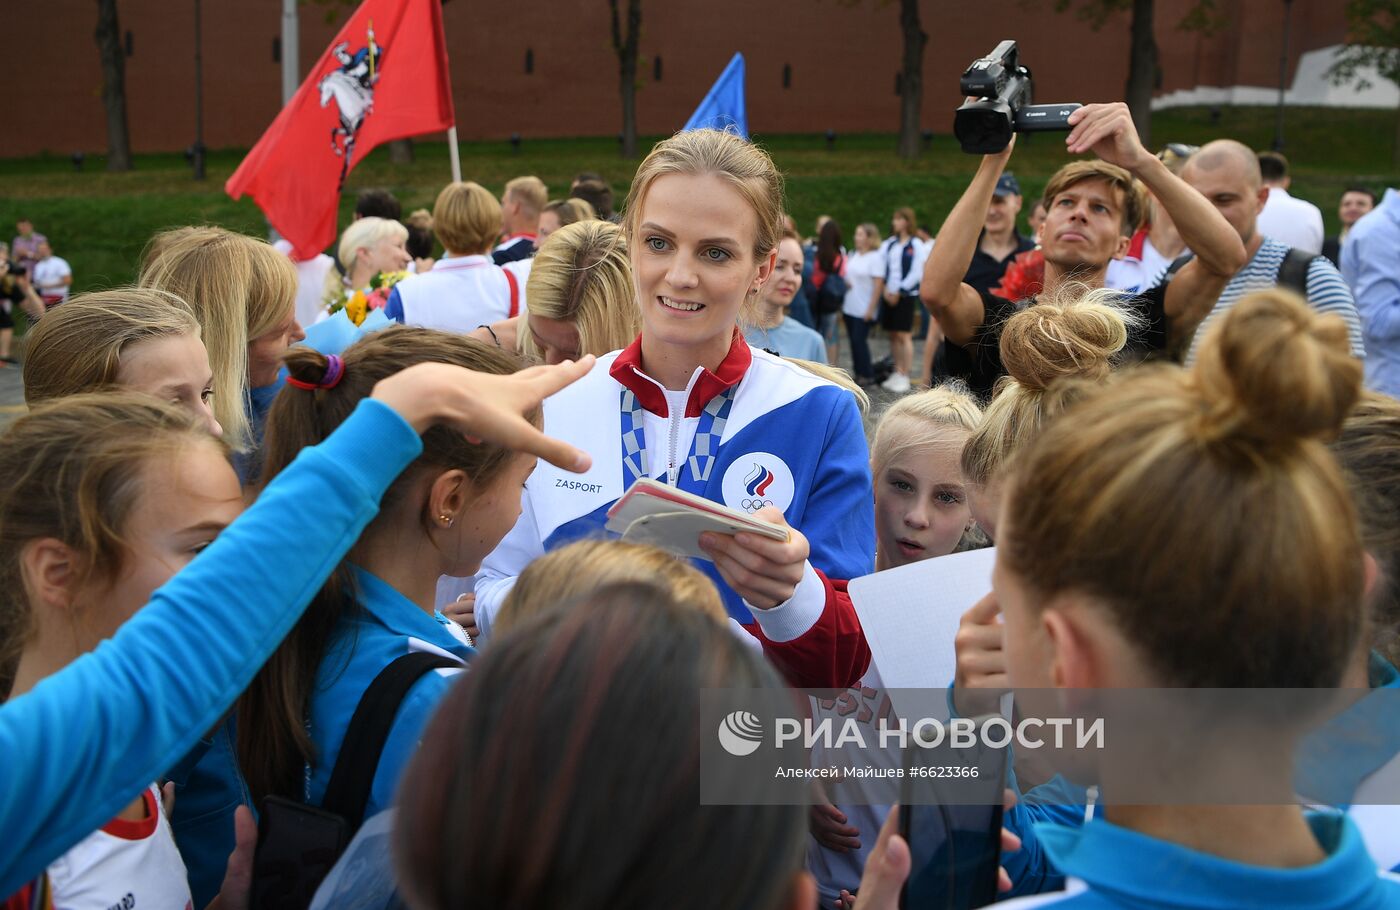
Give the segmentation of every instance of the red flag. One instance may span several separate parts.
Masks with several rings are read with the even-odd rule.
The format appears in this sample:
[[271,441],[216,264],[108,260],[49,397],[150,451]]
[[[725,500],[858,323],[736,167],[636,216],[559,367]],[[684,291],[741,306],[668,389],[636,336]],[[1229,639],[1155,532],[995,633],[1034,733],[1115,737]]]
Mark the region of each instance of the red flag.
[[455,123],[440,0],[365,0],[338,34],[298,90],[224,186],[233,199],[250,194],[273,225],[293,246],[295,259],[309,259],[335,241],[339,192],[349,171],[377,145],[397,139],[447,129]]

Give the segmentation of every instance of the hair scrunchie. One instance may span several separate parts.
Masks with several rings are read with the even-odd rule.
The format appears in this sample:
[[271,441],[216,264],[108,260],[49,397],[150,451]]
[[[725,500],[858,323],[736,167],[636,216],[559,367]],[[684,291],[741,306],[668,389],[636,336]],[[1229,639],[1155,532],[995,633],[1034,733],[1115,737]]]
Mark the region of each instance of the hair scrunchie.
[[297,379],[289,376],[286,381],[291,386],[305,390],[329,389],[335,387],[341,380],[345,373],[344,363],[339,356],[332,354],[327,356],[327,365],[326,370],[320,381],[312,383]]

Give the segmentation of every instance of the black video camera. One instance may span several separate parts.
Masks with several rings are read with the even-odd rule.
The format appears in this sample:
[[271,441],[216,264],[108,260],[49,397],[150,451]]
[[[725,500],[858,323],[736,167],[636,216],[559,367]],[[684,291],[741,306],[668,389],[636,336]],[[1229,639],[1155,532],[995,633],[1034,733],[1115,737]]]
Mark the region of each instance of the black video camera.
[[976,154],[993,154],[1003,151],[1011,141],[1013,132],[1069,131],[1068,116],[1082,105],[1076,103],[1036,105],[1032,103],[1032,77],[1029,69],[1019,64],[1017,42],[1008,39],[999,43],[989,55],[973,62],[961,76],[960,87],[963,95],[977,99],[965,102],[955,113],[954,132],[965,152]]

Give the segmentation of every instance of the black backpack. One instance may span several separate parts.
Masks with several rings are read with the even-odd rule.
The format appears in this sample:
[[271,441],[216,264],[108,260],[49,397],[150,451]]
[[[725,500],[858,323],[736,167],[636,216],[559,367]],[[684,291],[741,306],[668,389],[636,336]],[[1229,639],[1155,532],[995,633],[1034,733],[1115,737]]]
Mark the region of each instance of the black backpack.
[[462,668],[462,661],[429,652],[412,652],[396,659],[381,671],[361,697],[347,730],[320,808],[276,796],[266,797],[261,810],[249,906],[257,910],[305,910],[364,820],[364,814],[383,747],[393,724],[399,707],[414,684],[428,672],[442,668]]

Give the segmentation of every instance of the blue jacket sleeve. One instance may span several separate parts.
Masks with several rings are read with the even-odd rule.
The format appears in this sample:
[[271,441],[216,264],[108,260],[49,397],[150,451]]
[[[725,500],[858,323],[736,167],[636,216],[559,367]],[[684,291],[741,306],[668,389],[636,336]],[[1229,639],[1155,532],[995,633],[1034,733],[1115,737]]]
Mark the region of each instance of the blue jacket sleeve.
[[844,390],[832,386],[821,393],[837,396],[837,401],[827,425],[819,462],[802,516],[792,522],[810,541],[810,563],[832,579],[850,579],[869,574],[874,570],[874,526],[872,484],[869,452],[859,412],[853,397]]
[[1052,864],[1039,842],[1035,829],[1035,821],[1048,820],[1045,816],[1038,815],[1033,807],[1018,803],[1003,817],[1003,827],[1018,836],[1022,842],[1019,850],[1002,853],[1001,864],[1006,870],[1012,883],[1011,889],[998,895],[999,900],[1056,891],[1064,889],[1066,877]]
[[70,847],[111,818],[138,793],[178,760],[220,719],[296,621],[326,577],[376,513],[384,490],[421,450],[421,439],[391,408],[367,399],[324,444],[305,450],[198,558],[153,594],[152,599],[109,640],[0,709],[0,748],[5,774],[0,789],[0,826],[8,846],[0,853],[0,894],[12,893]]
[[394,286],[391,290],[388,298],[385,303],[384,314],[387,318],[395,322],[404,323],[405,317],[401,298],[398,287]]

